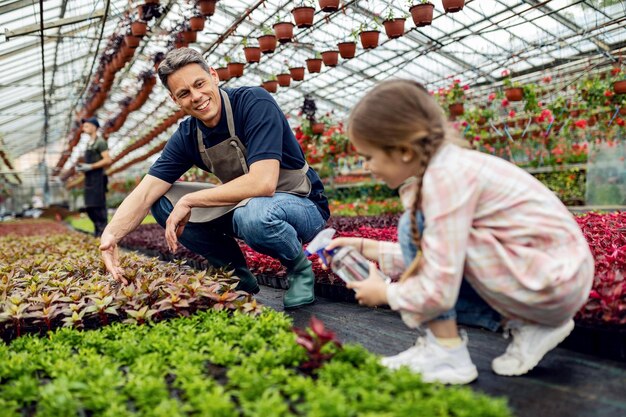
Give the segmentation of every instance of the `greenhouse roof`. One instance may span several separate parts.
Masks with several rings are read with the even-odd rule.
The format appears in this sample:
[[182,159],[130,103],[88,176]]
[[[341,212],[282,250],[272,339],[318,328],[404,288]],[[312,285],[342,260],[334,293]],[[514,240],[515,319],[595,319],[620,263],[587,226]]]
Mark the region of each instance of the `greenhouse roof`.
[[[539,79],[547,74],[560,80],[563,87],[583,74],[605,68],[619,60],[626,44],[626,2],[613,0],[582,1],[572,0],[496,0],[490,1],[468,0],[460,13],[445,13],[440,0],[435,0],[433,25],[416,28],[408,12],[410,2],[343,0],[338,11],[328,13],[321,11],[317,2],[313,27],[295,28],[293,42],[280,44],[274,53],[263,55],[259,63],[247,64],[243,76],[221,83],[228,87],[255,85],[294,66],[305,66],[305,60],[323,51],[337,49],[336,44],[353,38],[360,28],[371,28],[388,16],[407,17],[404,36],[390,40],[382,31],[378,48],[365,50],[358,44],[355,58],[340,61],[336,67],[324,67],[320,73],[307,73],[304,80],[278,90],[275,97],[282,109],[296,120],[306,94],[315,100],[319,115],[333,111],[337,119],[342,119],[363,93],[379,81],[392,77],[410,78],[423,83],[433,90],[448,85],[451,77],[470,85],[476,97],[501,85],[502,71],[507,68],[517,78]],[[115,0],[89,2],[74,0],[0,0],[0,26],[5,38],[0,42],[0,180],[33,182],[71,168],[84,149],[84,143],[71,144],[88,102],[93,96],[104,57],[113,54],[113,41],[127,32],[142,2]],[[269,0],[246,1],[222,0],[191,46],[203,53],[208,63],[215,68],[225,65],[225,58],[243,61],[243,39],[256,44],[256,38],[278,21],[292,21],[291,10],[296,2]],[[154,67],[155,56],[172,48],[177,33],[197,8],[194,1],[161,0],[157,15],[148,22],[148,31],[128,63],[116,73],[105,101],[93,111],[103,125],[119,114],[122,104],[136,97],[142,83],[137,77]],[[109,147],[113,158],[178,110],[163,86],[157,82],[146,102],[128,115],[120,129],[109,134]],[[147,152],[146,147],[139,147],[116,162],[119,166]],[[175,124],[158,137],[159,141],[167,140]]]

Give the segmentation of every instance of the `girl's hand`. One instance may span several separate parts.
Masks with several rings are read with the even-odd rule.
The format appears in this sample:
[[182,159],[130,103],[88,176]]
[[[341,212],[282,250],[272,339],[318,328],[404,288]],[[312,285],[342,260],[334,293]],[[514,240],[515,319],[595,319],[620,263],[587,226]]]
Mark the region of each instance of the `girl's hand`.
[[[339,247],[350,246],[354,247],[358,251],[360,250],[363,238],[357,237],[341,237],[332,240],[324,249],[324,254],[326,259],[326,263],[330,264],[332,257],[328,252]],[[323,269],[329,269],[320,257],[319,262]]]
[[359,304],[370,306],[375,306],[387,304],[387,285],[384,279],[380,274],[374,263],[370,262],[369,272],[370,272],[368,279],[358,282],[350,282],[346,284],[347,288],[353,289],[355,292],[355,298],[358,300]]

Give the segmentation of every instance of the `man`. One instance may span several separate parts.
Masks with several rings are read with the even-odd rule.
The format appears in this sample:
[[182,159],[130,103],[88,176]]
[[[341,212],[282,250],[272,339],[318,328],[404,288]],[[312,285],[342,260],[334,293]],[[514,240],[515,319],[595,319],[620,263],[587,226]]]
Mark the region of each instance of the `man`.
[[112,160],[109,155],[107,143],[98,133],[99,123],[96,117],[93,117],[82,120],[82,128],[81,141],[87,141],[87,147],[84,156],[85,163],[79,163],[76,167],[76,171],[85,173],[84,188],[84,197],[85,205],[88,216],[94,225],[94,236],[99,237],[101,236],[108,221],[106,202],[107,178],[104,169],[112,164]]
[[[209,67],[199,53],[189,48],[181,48],[169,52],[158,68],[159,77],[175,103],[191,117],[183,121],[168,142],[161,155],[138,186],[121,204],[102,236],[100,249],[106,266],[116,279],[126,283],[118,262],[116,245],[122,237],[136,228],[151,208],[155,218],[165,229],[165,236],[170,250],[176,251],[179,240],[187,248],[204,257],[214,266],[233,268],[240,281],[236,289],[254,293],[260,291],[256,279],[247,267],[245,259],[234,238],[240,238],[255,250],[278,259],[287,268],[289,288],[283,297],[285,308],[294,308],[314,302],[314,277],[311,266],[302,249],[302,243],[310,241],[324,226],[329,216],[328,203],[319,177],[308,165],[283,113],[268,92],[256,86],[222,90],[218,88],[219,79],[214,69]],[[174,183],[193,165],[214,173],[222,182],[220,186],[192,183]]]

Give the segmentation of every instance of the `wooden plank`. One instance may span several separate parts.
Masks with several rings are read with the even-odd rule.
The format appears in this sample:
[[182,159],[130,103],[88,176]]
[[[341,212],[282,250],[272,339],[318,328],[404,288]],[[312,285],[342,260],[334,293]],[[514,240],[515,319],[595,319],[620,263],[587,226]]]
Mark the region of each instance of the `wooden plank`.
[[[505,396],[517,417],[549,416],[554,417],[605,417],[626,416],[626,363],[606,360],[558,348],[550,352],[538,366],[528,374],[520,377],[501,377],[491,372],[490,363],[493,358],[504,352],[508,343],[501,335],[478,329],[468,328],[469,350],[479,371],[479,378],[469,387],[493,396]],[[296,326],[305,327],[313,314],[336,332],[341,341],[359,343],[374,353],[385,355],[395,354],[411,346],[416,339],[416,332],[406,327],[396,312],[381,308],[376,309],[363,307],[353,303],[339,302],[319,298],[316,304],[287,312],[294,320]],[[263,286],[257,297],[260,302],[279,311],[283,311],[282,298],[284,291]]]

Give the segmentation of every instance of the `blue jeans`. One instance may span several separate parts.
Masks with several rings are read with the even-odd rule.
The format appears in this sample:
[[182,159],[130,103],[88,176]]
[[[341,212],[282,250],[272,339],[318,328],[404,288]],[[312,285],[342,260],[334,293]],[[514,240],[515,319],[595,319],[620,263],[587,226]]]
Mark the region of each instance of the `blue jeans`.
[[[296,259],[302,251],[302,244],[311,241],[325,226],[326,222],[313,202],[307,198],[301,197],[286,193],[277,193],[271,197],[259,197],[251,199],[246,206],[240,207],[217,219],[206,223],[188,223],[179,239],[184,246],[193,252],[204,257],[215,266],[230,265],[235,267],[246,265],[246,261],[234,238],[239,238],[257,252],[268,255],[279,260],[284,264]],[[168,198],[162,197],[151,207],[151,212],[159,224],[163,227],[173,207]]]
[[[485,302],[472,287],[465,278],[463,278],[460,289],[458,298],[453,309],[443,313],[432,320],[447,320],[454,319],[461,324],[482,327],[494,331],[499,330],[501,318],[500,314]],[[398,236],[405,264],[408,265],[413,261],[417,253],[417,249],[413,240],[411,229],[410,213],[407,211],[401,217],[398,226]],[[424,228],[424,219],[422,214],[418,211],[417,216],[417,224],[420,234]]]

